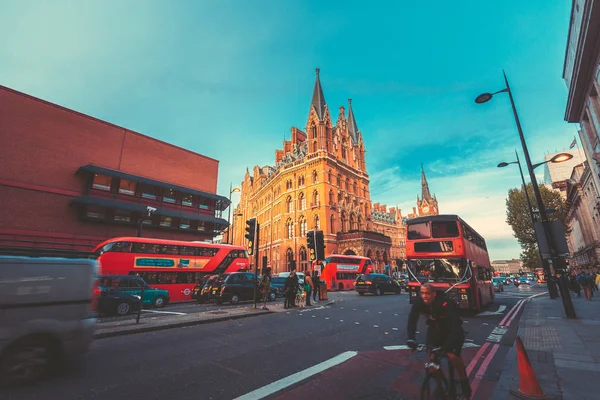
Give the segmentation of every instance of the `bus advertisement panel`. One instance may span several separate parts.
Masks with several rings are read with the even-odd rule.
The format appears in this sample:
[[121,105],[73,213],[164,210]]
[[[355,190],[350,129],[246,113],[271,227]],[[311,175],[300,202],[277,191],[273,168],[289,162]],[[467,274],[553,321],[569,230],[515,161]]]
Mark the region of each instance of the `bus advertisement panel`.
[[370,258],[350,255],[331,255],[323,261],[323,268],[321,272],[321,279],[326,281],[327,290],[333,291],[342,290],[354,290],[356,279],[358,275],[373,272],[373,266]]
[[459,308],[479,310],[493,301],[495,295],[493,290],[491,266],[485,240],[457,215],[438,215],[415,218],[407,221],[407,233],[406,250],[409,278],[408,288],[410,302],[418,295],[421,284],[427,282],[433,285],[438,290],[447,292],[448,296],[455,301]]
[[146,283],[152,287],[168,290],[171,302],[192,301],[191,294],[194,286],[206,276],[228,272],[234,272],[242,270],[249,270],[250,265],[247,253],[243,247],[237,246],[195,242],[178,241],[133,237],[121,237],[108,240],[98,245],[94,251],[94,255],[100,262],[102,275],[136,275],[142,277]]

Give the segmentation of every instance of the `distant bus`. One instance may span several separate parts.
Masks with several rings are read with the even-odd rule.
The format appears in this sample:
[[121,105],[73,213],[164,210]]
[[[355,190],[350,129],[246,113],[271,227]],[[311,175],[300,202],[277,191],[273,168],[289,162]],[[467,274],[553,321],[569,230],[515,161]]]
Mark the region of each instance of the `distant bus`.
[[535,275],[537,278],[538,283],[546,283],[547,281],[545,273],[544,268],[536,268],[535,271]]
[[321,272],[321,279],[326,281],[327,290],[335,291],[340,290],[354,290],[356,278],[360,274],[372,273],[373,269],[373,265],[370,258],[366,257],[350,255],[331,255],[323,261],[324,268]]
[[418,295],[421,284],[425,282],[431,283],[438,290],[448,291],[447,295],[455,301],[459,308],[479,310],[493,301],[495,295],[492,283],[491,265],[485,241],[479,234],[457,215],[439,215],[414,218],[407,221],[406,255],[408,264],[409,280],[408,286],[410,303]]
[[142,277],[147,284],[153,287],[168,290],[170,295],[170,302],[192,301],[191,294],[194,286],[206,276],[228,272],[234,272],[242,270],[249,270],[250,265],[247,253],[243,247],[237,246],[199,242],[178,241],[135,237],[118,237],[106,241],[97,246],[93,255],[101,262],[101,275],[136,275]]

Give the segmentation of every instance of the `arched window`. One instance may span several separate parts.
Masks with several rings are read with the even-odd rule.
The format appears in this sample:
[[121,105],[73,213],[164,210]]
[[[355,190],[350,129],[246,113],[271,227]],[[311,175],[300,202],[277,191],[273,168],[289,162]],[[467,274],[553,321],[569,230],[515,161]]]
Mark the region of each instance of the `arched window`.
[[313,170],[312,175],[312,182],[313,184],[318,182],[318,175],[316,170]]
[[293,222],[291,218],[289,218],[286,223],[287,233],[287,239],[292,239],[294,236],[294,226]]
[[298,222],[299,227],[300,237],[304,237],[306,236],[307,228],[307,221],[305,217],[303,216],[301,216]]
[[313,142],[313,152],[317,152],[317,142],[315,142],[317,141]]
[[342,184],[342,179],[341,174],[338,174],[337,177],[337,184],[340,188],[341,190],[342,186],[341,186]]
[[333,204],[334,202],[334,195],[333,190],[330,189],[329,194],[329,204]]
[[308,268],[308,259],[306,247],[302,246],[299,251],[299,263],[300,271],[306,271]]
[[288,248],[286,251],[286,257],[287,265],[286,267],[289,271],[291,261],[294,259],[294,254],[291,248]]
[[345,186],[346,190],[350,191],[351,187],[350,185],[350,181],[348,177],[346,180],[346,182]]
[[298,178],[298,184],[299,188],[300,186],[304,186],[305,182],[304,176],[303,175]]
[[346,214],[343,210],[341,213],[341,218],[340,231],[342,232],[346,232],[347,230],[347,219]]
[[292,213],[293,211],[293,204],[291,196],[289,196],[286,201],[286,207],[287,213]]
[[320,230],[320,220],[318,215],[315,215],[314,218],[314,227],[316,230]]
[[331,215],[330,220],[330,228],[332,233],[337,233],[336,229],[335,228],[335,216],[333,215]]
[[333,183],[332,179],[333,179],[332,175],[331,170],[328,170],[328,181],[329,183]]
[[356,223],[354,214],[350,214],[350,230],[354,230],[358,228],[356,228]]
[[362,217],[360,216],[358,216],[358,228],[359,230],[363,230],[363,224]]
[[309,128],[309,139],[316,139],[316,127],[314,123],[314,121]]
[[306,198],[304,194],[305,193],[300,193],[298,199],[298,209],[301,210],[305,210],[306,208]]
[[338,203],[341,203],[342,197],[341,191],[340,193],[339,191],[337,197]]
[[319,205],[319,198],[318,191],[316,190],[313,191],[312,201],[312,205],[316,207],[320,206]]
[[358,195],[357,189],[357,185],[356,182],[354,182],[353,187],[353,192]]

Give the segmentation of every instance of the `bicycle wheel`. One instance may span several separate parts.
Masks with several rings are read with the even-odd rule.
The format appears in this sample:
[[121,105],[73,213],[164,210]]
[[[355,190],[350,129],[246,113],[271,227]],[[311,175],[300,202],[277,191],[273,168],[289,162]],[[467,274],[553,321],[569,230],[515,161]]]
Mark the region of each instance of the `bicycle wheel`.
[[423,382],[421,389],[421,400],[451,400],[446,395],[446,393],[448,386],[445,378],[442,376],[427,374]]

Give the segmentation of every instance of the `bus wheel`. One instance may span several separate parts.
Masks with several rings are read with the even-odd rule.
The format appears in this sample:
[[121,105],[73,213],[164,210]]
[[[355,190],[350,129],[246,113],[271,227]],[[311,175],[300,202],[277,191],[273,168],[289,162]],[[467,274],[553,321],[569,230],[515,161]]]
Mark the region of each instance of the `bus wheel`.
[[156,308],[161,308],[164,306],[165,302],[163,297],[161,296],[157,296],[154,300],[153,302],[153,306]]

